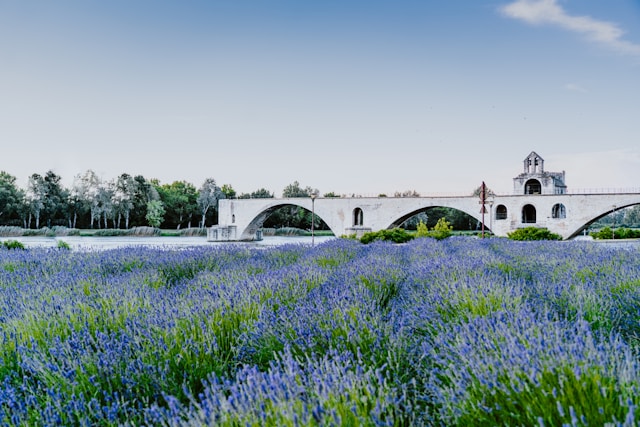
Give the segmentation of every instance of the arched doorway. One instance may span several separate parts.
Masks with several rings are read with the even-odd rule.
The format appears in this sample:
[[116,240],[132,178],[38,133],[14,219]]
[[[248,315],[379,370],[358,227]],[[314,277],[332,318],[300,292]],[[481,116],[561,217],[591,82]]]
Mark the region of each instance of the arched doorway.
[[522,223],[536,223],[536,210],[534,206],[530,204],[528,204],[523,207],[522,212]]
[[541,194],[541,182],[535,179],[529,179],[525,184],[525,194]]
[[363,212],[361,208],[355,208],[353,211],[353,226],[363,226]]

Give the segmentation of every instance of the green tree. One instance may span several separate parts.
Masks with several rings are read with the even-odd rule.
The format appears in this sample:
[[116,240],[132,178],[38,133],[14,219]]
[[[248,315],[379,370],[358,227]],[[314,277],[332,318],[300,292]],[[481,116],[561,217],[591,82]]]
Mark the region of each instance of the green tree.
[[171,184],[166,184],[159,187],[157,189],[164,204],[166,212],[165,217],[165,223],[167,227],[174,227],[179,230],[185,224],[190,227],[193,215],[197,213],[198,209],[197,201],[198,197],[198,193],[194,185],[185,181],[176,181]]
[[43,178],[43,182],[45,194],[43,212],[48,227],[55,225],[68,224],[69,220],[70,212],[68,201],[69,195],[68,191],[61,185],[61,176],[57,175],[53,171],[49,170]]
[[[429,215],[425,212],[421,212],[415,215],[414,215],[406,220],[401,224],[401,228],[408,229],[406,230],[416,229],[420,222],[424,222],[428,226],[431,219],[431,215]],[[431,225],[435,225],[435,221],[434,223]]]
[[163,204],[160,200],[151,200],[147,205],[147,210],[146,217],[148,224],[152,227],[159,228],[162,223],[164,219],[165,210]]
[[217,209],[218,200],[224,198],[224,194],[221,190],[221,188],[217,186],[216,181],[212,178],[207,178],[199,189],[197,202],[202,218],[200,225],[202,227],[206,227],[206,222],[207,214]]
[[236,192],[230,184],[223,184],[222,188],[221,186],[221,191],[224,195],[226,199],[231,199],[236,197]]
[[238,198],[243,199],[269,198],[273,198],[274,194],[266,189],[262,188],[259,189],[250,193],[243,193],[238,196]]
[[[115,189],[115,182],[110,181],[108,182],[102,182],[98,189],[97,197],[98,207],[98,217],[102,216],[104,223],[104,229],[108,228],[108,221],[111,220],[114,222],[116,212],[115,211],[115,206],[113,200]],[[100,221],[97,222],[100,226]]]
[[161,200],[155,186],[141,175],[137,175],[133,178],[136,183],[134,189],[133,204],[133,208],[131,212],[131,226],[141,226],[147,224],[146,215],[148,202],[157,200]]
[[40,228],[40,222],[41,214],[45,207],[46,197],[46,185],[42,176],[34,172],[29,178],[25,199],[28,210],[27,209],[28,216],[27,227],[31,228],[31,219],[33,214],[35,222],[35,227],[36,229]]
[[624,218],[624,224],[630,227],[640,227],[640,205],[635,205],[635,206],[625,209]]
[[90,214],[90,227],[94,228],[94,221],[99,220],[100,216],[98,195],[102,184],[101,180],[94,171],[89,169],[82,174],[80,174],[75,177],[71,192],[72,198],[75,202],[76,211],[74,217],[80,212],[81,214],[84,210],[88,210]]
[[115,187],[113,197],[113,204],[117,217],[116,228],[120,228],[121,217],[124,217],[125,221],[125,228],[128,229],[130,220],[130,214],[134,207],[134,202],[137,190],[138,183],[133,177],[126,173],[122,173],[117,179],[115,183]]
[[293,183],[286,186],[283,190],[282,197],[285,198],[293,198],[310,197],[312,193],[318,194],[319,192],[317,189],[315,190],[308,186],[303,189],[300,185],[298,181],[294,181]]
[[0,171],[0,220],[2,224],[6,224],[11,220],[18,220],[24,203],[24,193],[16,185],[16,178],[5,171]]

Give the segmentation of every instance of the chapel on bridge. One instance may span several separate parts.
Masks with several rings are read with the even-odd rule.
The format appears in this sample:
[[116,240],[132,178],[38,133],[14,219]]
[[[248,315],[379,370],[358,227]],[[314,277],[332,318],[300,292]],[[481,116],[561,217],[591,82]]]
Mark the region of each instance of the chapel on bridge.
[[544,159],[533,150],[524,160],[524,172],[513,179],[514,183],[514,195],[553,194],[565,194],[567,188],[565,182],[565,172],[548,172],[544,170]]

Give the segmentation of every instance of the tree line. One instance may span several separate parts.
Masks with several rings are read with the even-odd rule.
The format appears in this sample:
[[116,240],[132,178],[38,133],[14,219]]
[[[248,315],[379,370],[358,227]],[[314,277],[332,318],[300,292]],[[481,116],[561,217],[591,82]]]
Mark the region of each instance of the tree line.
[[[61,183],[62,177],[51,170],[42,175],[35,173],[29,176],[26,188],[19,188],[16,177],[4,171],[0,171],[0,226],[17,226],[25,229],[60,226],[84,229],[128,228],[140,226],[147,226],[178,229],[210,226],[218,222],[218,200],[228,198],[273,198],[275,194],[262,187],[250,193],[237,193],[229,183],[218,187],[215,179],[207,178],[199,188],[186,181],[175,181],[169,184],[163,184],[157,179],[147,179],[143,176],[124,173],[112,180],[103,180],[92,170],[76,175],[71,186],[67,188]],[[280,227],[309,228],[311,223],[311,213],[299,207],[287,206],[276,211],[265,222],[264,227]],[[283,189],[282,197],[308,197],[317,190],[302,186],[296,181]],[[316,215],[315,224],[318,229],[326,228],[325,224]],[[326,193],[324,197],[335,197],[334,193]]]
[[50,170],[43,175],[35,173],[29,176],[26,188],[20,188],[16,183],[16,177],[4,171],[0,172],[0,225],[33,228],[64,226],[72,228],[126,228],[149,225],[155,227],[176,228],[206,226],[217,222],[217,201],[226,197],[223,188],[218,186],[214,178],[207,178],[198,189],[187,181],[176,181],[170,184],[162,184],[156,179],[149,180],[141,175],[134,176],[124,173],[112,180],[102,180],[92,169],[74,177],[73,184],[68,188],[62,185],[60,176]]

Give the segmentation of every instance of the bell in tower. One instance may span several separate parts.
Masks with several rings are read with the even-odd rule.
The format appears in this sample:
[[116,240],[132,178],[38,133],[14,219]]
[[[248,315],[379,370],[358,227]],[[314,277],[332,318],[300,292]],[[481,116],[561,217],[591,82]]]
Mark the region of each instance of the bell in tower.
[[544,171],[544,166],[543,168],[544,161],[538,154],[532,151],[527,157],[524,161],[524,174],[542,174]]

